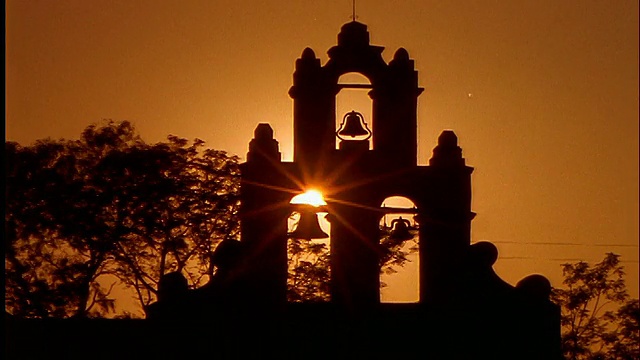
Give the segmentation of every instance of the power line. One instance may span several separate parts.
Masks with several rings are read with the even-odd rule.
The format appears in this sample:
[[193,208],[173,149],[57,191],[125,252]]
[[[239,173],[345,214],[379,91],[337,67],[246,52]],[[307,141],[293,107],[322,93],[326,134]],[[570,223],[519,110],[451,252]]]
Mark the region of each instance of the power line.
[[[499,256],[499,260],[535,260],[542,261],[573,262],[586,261],[585,259],[575,258],[541,258],[521,256]],[[620,262],[627,263],[639,263],[639,260],[622,260],[621,258]]]
[[496,244],[506,244],[529,245],[552,246],[574,246],[597,247],[621,247],[638,248],[638,244],[596,244],[574,243],[567,243],[545,242],[529,242],[507,241],[489,241]]

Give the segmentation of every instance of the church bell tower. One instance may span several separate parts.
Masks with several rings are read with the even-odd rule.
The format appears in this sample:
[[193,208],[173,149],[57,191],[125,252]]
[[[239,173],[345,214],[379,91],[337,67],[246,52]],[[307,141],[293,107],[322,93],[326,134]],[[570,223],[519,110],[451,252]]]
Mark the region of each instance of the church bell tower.
[[[406,49],[398,48],[389,64],[382,57],[383,47],[371,45],[367,25],[353,21],[342,26],[337,45],[328,50],[329,60],[323,65],[312,49],[306,48],[296,61],[292,87],[289,92],[294,102],[294,156],[292,162],[282,162],[272,128],[267,124],[258,124],[246,161],[242,166],[242,240],[247,246],[257,295],[276,306],[286,304],[287,258],[287,220],[292,208],[287,206],[292,196],[309,188],[317,188],[325,192],[330,221],[331,302],[340,307],[363,309],[374,308],[380,303],[380,221],[386,212],[381,206],[384,199],[393,196],[403,196],[416,203],[415,218],[419,224],[420,264],[420,303],[444,301],[452,291],[470,241],[471,203],[471,168],[466,166],[454,133],[446,130],[440,137],[427,166],[418,165],[418,158],[427,155],[417,153],[417,100],[423,90],[418,84],[418,73]],[[372,119],[364,119],[358,111],[336,115],[336,97],[341,90],[350,88],[367,89],[372,105]],[[346,73],[359,73],[369,80],[369,84],[339,84],[339,78]]]

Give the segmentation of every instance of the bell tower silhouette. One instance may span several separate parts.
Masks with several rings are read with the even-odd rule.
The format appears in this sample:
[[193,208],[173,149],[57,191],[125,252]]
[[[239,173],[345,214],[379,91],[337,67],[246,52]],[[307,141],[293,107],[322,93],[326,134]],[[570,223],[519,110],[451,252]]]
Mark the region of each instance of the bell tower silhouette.
[[[394,357],[398,355],[397,342],[417,344],[410,357],[435,358],[490,358],[561,359],[560,308],[550,300],[551,282],[540,274],[529,275],[513,286],[501,279],[492,268],[498,257],[498,248],[486,240],[471,244],[471,176],[473,169],[466,165],[456,135],[449,129],[441,133],[431,154],[420,154],[417,150],[417,99],[422,92],[413,61],[405,49],[398,49],[388,64],[382,57],[383,47],[370,45],[367,26],[354,20],[342,26],[337,45],[328,50],[329,60],[323,65],[310,47],[296,60],[292,86],[289,92],[294,104],[294,161],[282,161],[273,130],[268,124],[259,124],[250,143],[246,162],[241,165],[241,205],[240,210],[242,259],[232,282],[231,301],[215,315],[218,321],[238,309],[250,326],[281,323],[288,329],[302,319],[318,319],[303,331],[280,332],[258,327],[260,339],[270,331],[278,338],[275,343],[288,338],[303,352],[320,336],[328,336],[329,354],[344,353],[344,349],[380,357],[380,348],[387,348]],[[313,240],[327,236],[317,223],[317,210],[292,198],[310,189],[320,190],[324,195],[323,211],[330,222],[330,301],[326,303],[289,304],[287,300],[288,238]],[[418,226],[419,256],[419,304],[380,304],[380,263],[386,254],[381,241],[407,241],[415,235],[409,231],[412,216]],[[367,89],[371,100],[371,118],[367,119],[355,109],[344,114],[336,114],[336,98],[342,89]],[[385,214],[398,214],[399,209],[384,207],[383,200],[399,195],[412,201],[416,208],[402,210],[403,217],[392,221],[393,232],[383,240],[380,223]],[[341,76],[356,72],[368,80],[367,84],[340,82]],[[300,213],[298,227],[289,233],[288,221],[293,210]],[[403,327],[413,331],[387,331]],[[231,324],[239,323],[232,315]]]
[[[445,130],[439,138],[428,166],[418,165],[417,147],[417,100],[423,89],[418,86],[418,74],[406,49],[398,48],[389,64],[382,57],[383,47],[371,45],[366,25],[354,20],[342,26],[337,45],[328,50],[329,59],[323,66],[311,48],[304,49],[300,58],[296,60],[292,86],[289,93],[294,103],[294,154],[292,162],[282,162],[269,124],[260,124],[251,143],[246,163],[242,164],[242,206],[241,215],[242,241],[247,245],[251,277],[255,281],[256,297],[262,303],[280,306],[286,303],[287,260],[286,256],[288,203],[292,196],[310,187],[322,189],[325,193],[331,226],[331,302],[337,306],[359,311],[374,308],[380,303],[380,219],[385,214],[380,204],[389,196],[403,196],[413,201],[417,208],[415,217],[419,225],[420,261],[420,303],[444,302],[452,295],[470,242],[471,202],[471,168],[466,166],[455,133]],[[367,88],[372,102],[372,119],[362,119],[360,113],[336,114],[336,96],[344,88]],[[368,78],[371,84],[343,84],[338,81],[341,76],[352,71]],[[370,134],[363,137],[367,120],[371,123],[373,146],[370,150]],[[350,121],[349,129],[336,128],[336,122],[344,116],[343,125]]]
[[[105,359],[131,353],[162,358],[179,357],[287,358],[297,354],[325,357],[455,359],[562,359],[560,307],[550,301],[551,282],[539,273],[525,277],[514,286],[503,281],[492,268],[499,256],[496,246],[488,242],[470,243],[472,168],[466,165],[454,131],[443,130],[431,155],[417,153],[417,99],[422,92],[413,62],[405,49],[398,49],[389,64],[381,56],[383,48],[370,44],[367,27],[355,20],[342,26],[337,45],[328,50],[329,59],[323,66],[309,47],[296,61],[290,93],[294,104],[294,161],[283,161],[270,124],[259,124],[249,145],[246,163],[241,164],[240,242],[226,238],[212,253],[210,265],[217,269],[208,283],[194,290],[189,289],[187,279],[177,271],[161,277],[159,300],[145,309],[149,318],[145,322],[129,319],[99,321],[88,319],[26,319],[6,313],[8,353],[15,358],[83,358],[97,347],[108,350]],[[391,210],[381,203],[392,195],[406,197],[416,205],[401,214],[414,217],[419,227],[420,287],[419,304],[380,304],[381,217]],[[323,191],[330,224],[330,303],[287,304],[287,238],[313,239],[327,236],[315,221],[315,210],[300,204],[290,204],[293,197],[311,188]],[[336,115],[336,96],[341,90],[351,88],[368,89],[373,111],[369,120],[356,110]],[[393,220],[398,241],[413,238],[408,218]],[[343,84],[339,77],[352,71],[368,78],[369,84]],[[288,220],[293,210],[304,206],[297,229],[289,233]],[[59,346],[73,338],[73,346]],[[181,333],[177,328],[199,329]],[[235,214],[227,214],[232,222]]]

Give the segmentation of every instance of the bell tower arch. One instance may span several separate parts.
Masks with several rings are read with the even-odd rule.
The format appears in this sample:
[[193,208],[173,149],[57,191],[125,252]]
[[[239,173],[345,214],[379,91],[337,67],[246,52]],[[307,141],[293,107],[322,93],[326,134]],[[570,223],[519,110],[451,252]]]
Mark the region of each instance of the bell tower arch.
[[[342,140],[340,135],[362,138],[366,136],[372,137],[376,135],[371,131],[372,113],[372,100],[370,94],[372,87],[370,80],[365,76],[359,73],[353,72],[339,76],[338,83],[339,90],[336,96],[336,130],[338,139]],[[362,119],[356,122],[346,120],[351,119],[347,115],[354,111],[360,114]],[[370,144],[370,150],[374,144]]]
[[[413,62],[404,48],[397,50],[392,61],[387,64],[382,57],[383,47],[370,44],[367,26],[355,20],[342,26],[341,31],[338,36],[338,44],[328,50],[329,60],[323,67],[311,48],[306,48],[296,63],[293,85],[289,92],[294,101],[294,161],[299,161],[318,169],[326,169],[326,160],[335,146],[336,96],[343,88],[370,88],[369,96],[372,100],[373,148],[385,154],[393,154],[395,158],[393,163],[398,166],[409,166],[417,164],[417,98],[424,90],[418,86],[418,77]],[[353,72],[361,74],[370,80],[370,85],[356,84],[342,84],[338,82],[341,76]]]

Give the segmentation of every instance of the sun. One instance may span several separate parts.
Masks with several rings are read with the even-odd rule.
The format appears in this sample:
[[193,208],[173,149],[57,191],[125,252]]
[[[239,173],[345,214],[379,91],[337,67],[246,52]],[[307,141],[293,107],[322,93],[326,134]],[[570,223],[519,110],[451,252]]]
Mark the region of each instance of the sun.
[[327,205],[321,192],[314,189],[309,189],[305,193],[297,195],[293,197],[290,203],[293,204],[305,204],[310,205],[316,207],[323,206]]

